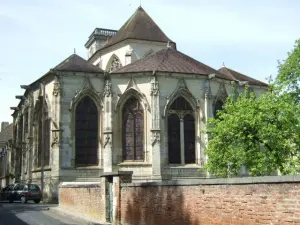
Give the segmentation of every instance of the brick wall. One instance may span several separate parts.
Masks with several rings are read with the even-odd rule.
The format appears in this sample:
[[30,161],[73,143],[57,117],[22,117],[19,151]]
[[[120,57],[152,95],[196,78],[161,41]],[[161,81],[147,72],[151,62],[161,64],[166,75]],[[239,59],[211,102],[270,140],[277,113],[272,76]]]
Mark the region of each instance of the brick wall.
[[122,184],[120,201],[120,219],[122,225],[184,225],[229,224],[233,225],[243,224],[247,225],[256,224],[278,224],[282,225],[287,224],[300,224],[300,184],[298,176],[295,182],[295,177],[261,177],[263,178],[210,179],[199,181],[180,181],[156,183],[130,184]]
[[83,217],[90,219],[94,219],[102,221],[105,221],[105,204],[104,191],[104,187],[101,182],[93,183],[81,183],[69,182],[65,182],[59,185],[59,206],[67,211],[77,215],[81,215]]

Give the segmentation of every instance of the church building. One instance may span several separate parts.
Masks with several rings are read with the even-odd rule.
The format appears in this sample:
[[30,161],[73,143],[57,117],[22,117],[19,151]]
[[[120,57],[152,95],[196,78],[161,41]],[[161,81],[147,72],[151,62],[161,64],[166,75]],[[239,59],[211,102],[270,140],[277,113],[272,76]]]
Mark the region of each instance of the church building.
[[31,84],[21,86],[25,91],[24,95],[16,96],[20,101],[17,107],[10,107],[13,111],[13,151],[15,155],[14,180],[39,184],[43,182],[45,197],[49,199],[56,199],[59,182],[67,181],[82,182],[97,181],[103,172],[124,171],[133,171],[133,182],[185,179],[196,179],[208,176],[202,168],[206,161],[205,151],[208,141],[207,135],[203,132],[209,118],[216,116],[216,111],[221,109],[227,97],[232,94],[237,95],[244,90],[245,84],[257,95],[267,91],[268,85],[226,67],[214,69],[178,51],[176,43],[167,36],[140,6],[119,30],[97,28],[93,31],[85,45],[88,52],[88,60],[73,54]]

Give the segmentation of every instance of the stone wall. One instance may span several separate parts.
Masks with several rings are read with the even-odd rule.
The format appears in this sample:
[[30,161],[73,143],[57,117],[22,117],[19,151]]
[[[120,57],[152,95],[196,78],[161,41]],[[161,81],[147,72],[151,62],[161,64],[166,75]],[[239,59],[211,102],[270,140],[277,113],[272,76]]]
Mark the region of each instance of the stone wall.
[[65,182],[60,184],[59,189],[59,206],[67,211],[77,215],[81,215],[83,217],[90,219],[95,219],[101,221],[105,221],[105,204],[104,183],[102,186],[102,182],[78,183],[80,182]]
[[157,183],[123,184],[121,188],[120,219],[122,225],[180,225],[184,224],[188,225],[215,224],[245,224],[249,225],[254,224],[300,224],[300,177],[284,176],[282,177],[269,177],[247,178],[225,179],[207,179],[195,181],[173,181]]

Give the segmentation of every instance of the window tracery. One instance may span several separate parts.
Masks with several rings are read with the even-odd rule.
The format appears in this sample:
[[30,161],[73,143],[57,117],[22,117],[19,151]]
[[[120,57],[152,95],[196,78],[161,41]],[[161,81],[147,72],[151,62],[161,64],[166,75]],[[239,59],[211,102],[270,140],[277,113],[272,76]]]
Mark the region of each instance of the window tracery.
[[133,97],[127,100],[123,108],[122,116],[123,118],[123,160],[144,160],[144,145],[143,141],[144,137],[144,111],[140,103],[137,98]]
[[107,71],[110,73],[111,72],[115,71],[117,69],[122,67],[122,65],[118,57],[114,56],[113,57],[111,61]]
[[180,96],[171,104],[168,110],[168,139],[169,159],[169,163],[174,164],[186,164],[195,163],[195,120],[193,115],[194,113],[193,109],[189,103],[182,97]]

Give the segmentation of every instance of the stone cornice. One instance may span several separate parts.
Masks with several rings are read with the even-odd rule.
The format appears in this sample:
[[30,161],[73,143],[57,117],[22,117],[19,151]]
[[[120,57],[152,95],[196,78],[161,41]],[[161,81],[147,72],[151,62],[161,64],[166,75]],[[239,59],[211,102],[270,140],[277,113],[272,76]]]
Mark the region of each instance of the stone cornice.
[[269,184],[292,183],[300,183],[300,175],[294,175],[296,176],[289,175],[285,175],[287,176],[271,176],[251,177],[247,177],[225,178],[212,178],[193,180],[181,180],[171,181],[155,182],[139,183],[121,184],[122,187],[132,187],[155,186],[188,186],[211,185],[231,185],[254,184]]

